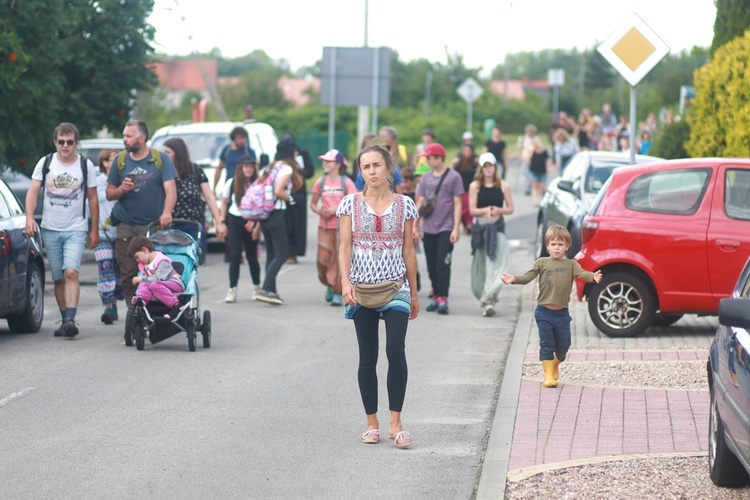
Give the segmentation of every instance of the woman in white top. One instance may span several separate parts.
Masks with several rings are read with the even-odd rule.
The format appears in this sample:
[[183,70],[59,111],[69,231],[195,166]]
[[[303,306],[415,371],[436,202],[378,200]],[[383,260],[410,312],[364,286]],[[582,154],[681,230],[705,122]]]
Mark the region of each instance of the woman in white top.
[[[354,320],[359,348],[358,383],[367,418],[367,430],[361,437],[361,442],[373,444],[379,442],[377,363],[379,336],[379,320],[382,315],[386,328],[386,352],[389,364],[387,385],[389,398],[390,420],[390,438],[398,448],[412,445],[412,437],[402,429],[401,414],[406,388],[408,370],[405,355],[405,336],[409,320],[417,317],[419,310],[416,279],[417,261],[412,237],[414,222],[418,217],[416,206],[410,197],[394,193],[390,181],[394,168],[389,153],[378,144],[363,148],[359,155],[357,163],[365,183],[363,192],[346,195],[336,210],[340,220],[340,237],[339,262],[342,280],[342,296],[345,303],[345,316]],[[355,285],[380,283],[393,282],[397,290],[389,302],[380,307],[372,308],[361,305]]]
[[274,175],[274,193],[275,199],[274,209],[266,220],[260,222],[266,249],[266,255],[265,278],[261,288],[255,299],[275,305],[282,305],[284,302],[277,292],[276,281],[277,274],[290,255],[289,236],[287,232],[286,211],[287,205],[294,202],[291,195],[293,168],[296,164],[295,158],[297,147],[292,139],[282,139],[277,145],[275,161],[264,169],[260,177],[261,182],[269,175]]

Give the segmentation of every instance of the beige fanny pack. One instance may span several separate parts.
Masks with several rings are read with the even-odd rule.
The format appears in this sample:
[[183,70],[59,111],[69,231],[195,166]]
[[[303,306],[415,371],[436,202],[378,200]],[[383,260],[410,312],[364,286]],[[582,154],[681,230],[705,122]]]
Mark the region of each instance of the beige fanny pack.
[[357,297],[357,301],[361,306],[373,309],[382,307],[389,303],[394,297],[403,284],[403,278],[396,281],[388,281],[370,284],[355,284],[354,287]]

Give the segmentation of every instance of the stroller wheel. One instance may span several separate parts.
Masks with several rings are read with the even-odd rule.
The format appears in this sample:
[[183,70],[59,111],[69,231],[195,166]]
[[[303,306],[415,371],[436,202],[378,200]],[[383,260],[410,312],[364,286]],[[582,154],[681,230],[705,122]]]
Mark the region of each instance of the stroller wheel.
[[185,329],[187,334],[189,351],[194,352],[196,349],[196,327],[195,320],[196,322],[194,315],[190,318],[186,318],[186,327]]
[[124,335],[125,345],[129,347],[133,345],[132,319],[133,313],[133,309],[128,309],[125,320],[125,331]]
[[133,328],[132,326],[134,341],[135,339],[136,348],[140,351],[144,349],[145,343],[143,324],[140,319],[136,319],[133,323]]
[[204,311],[203,316],[203,321],[201,327],[201,332],[203,340],[203,348],[210,348],[211,344],[211,315],[210,311]]

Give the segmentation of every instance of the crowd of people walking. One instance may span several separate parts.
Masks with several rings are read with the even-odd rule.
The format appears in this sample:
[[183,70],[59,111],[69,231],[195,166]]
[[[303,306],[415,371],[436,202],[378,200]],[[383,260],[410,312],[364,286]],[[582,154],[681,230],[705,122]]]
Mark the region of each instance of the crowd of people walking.
[[[243,260],[247,262],[252,299],[276,306],[284,305],[276,279],[283,266],[296,264],[307,252],[307,209],[318,215],[315,263],[324,302],[343,309],[344,317],[353,320],[359,348],[358,385],[368,424],[360,441],[370,444],[379,443],[377,372],[379,321],[384,320],[388,363],[389,437],[397,447],[408,447],[414,441],[401,422],[408,374],[404,343],[409,324],[420,312],[418,293],[422,286],[417,255],[424,252],[429,290],[425,311],[448,315],[453,251],[462,235],[469,235],[471,243],[470,287],[483,317],[494,317],[503,284],[527,282],[533,275],[508,276],[508,248],[504,219],[515,211],[513,190],[506,178],[509,150],[499,127],[494,127],[479,153],[470,132],[463,134],[457,155],[449,158],[434,129],[425,129],[413,153],[400,143],[397,129],[389,125],[364,138],[354,162],[334,148],[317,157],[324,169],[312,184],[309,198],[305,181],[316,174],[311,155],[288,134],[279,139],[272,159],[257,156],[243,127],[232,129],[213,178],[216,184],[223,169],[227,178],[217,200],[204,170],[192,161],[185,141],[171,137],[159,151],[148,146],[149,131],[145,122],[132,120],[123,127],[123,151],[102,150],[97,167],[75,152],[80,138],[74,124],[61,123],[52,134],[57,153],[38,160],[27,200],[27,233],[38,231],[32,215],[38,196],[45,196],[41,227],[62,322],[54,336],[73,337],[79,333],[76,315],[79,291],[78,273],[86,240],[94,251],[99,275],[97,289],[104,309],[100,321],[109,325],[119,320],[118,300],[130,308],[155,300],[162,302],[174,318],[180,306],[176,297],[185,285],[168,257],[155,250],[146,236],[152,224],[177,228],[193,236],[206,255],[206,208],[214,220],[218,239],[226,241],[228,268],[227,304],[237,303],[242,287],[240,276]],[[528,125],[516,145],[526,179],[525,194],[538,204],[553,166],[562,171],[577,150],[598,147],[612,147],[628,125],[605,105],[601,118],[591,123],[584,110],[576,122],[562,112],[553,131],[551,152],[543,145],[535,125]],[[246,216],[245,198],[254,186],[262,186],[267,213],[258,219]],[[563,361],[566,350],[563,338],[561,347],[545,351],[543,360]]]

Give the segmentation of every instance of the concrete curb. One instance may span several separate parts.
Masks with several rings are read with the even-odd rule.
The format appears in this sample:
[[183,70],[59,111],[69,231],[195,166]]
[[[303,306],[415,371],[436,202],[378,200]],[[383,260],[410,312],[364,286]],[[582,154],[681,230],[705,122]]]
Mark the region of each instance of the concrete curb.
[[533,322],[533,311],[531,306],[534,302],[534,294],[535,286],[524,286],[519,307],[520,309],[512,343],[506,361],[494,415],[476,495],[477,500],[504,498],[513,435],[520,392],[523,366]]
[[597,464],[612,462],[618,462],[649,458],[669,458],[692,457],[708,457],[708,452],[682,452],[680,453],[658,453],[605,456],[545,464],[508,471],[507,476],[508,482],[519,482],[530,478],[539,474],[551,471]]

